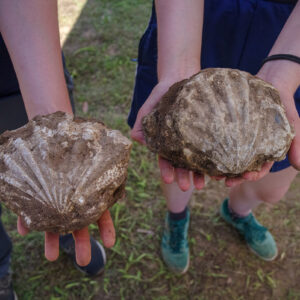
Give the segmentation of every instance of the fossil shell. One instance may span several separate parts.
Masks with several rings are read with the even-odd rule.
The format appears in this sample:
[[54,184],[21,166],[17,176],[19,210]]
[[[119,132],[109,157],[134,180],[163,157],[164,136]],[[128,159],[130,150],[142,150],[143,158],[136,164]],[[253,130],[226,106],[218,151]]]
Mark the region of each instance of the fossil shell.
[[96,121],[86,121],[61,112],[57,112],[49,115],[36,117],[26,125],[14,131],[7,131],[0,136],[0,199],[12,210],[21,217],[24,223],[29,229],[34,230],[64,233],[80,229],[99,219],[103,212],[124,195],[124,190],[127,173],[131,142],[117,131],[108,129],[101,123]]
[[143,118],[143,130],[148,147],[154,152],[158,153],[163,157],[172,162],[174,166],[189,169],[199,173],[205,173],[209,175],[225,175],[233,178],[246,171],[260,170],[262,164],[268,161],[279,161],[284,158],[289,148],[294,135],[287,118],[277,90],[271,85],[256,77],[246,72],[237,70],[216,68],[217,69],[206,69],[188,79],[173,85],[150,114]]

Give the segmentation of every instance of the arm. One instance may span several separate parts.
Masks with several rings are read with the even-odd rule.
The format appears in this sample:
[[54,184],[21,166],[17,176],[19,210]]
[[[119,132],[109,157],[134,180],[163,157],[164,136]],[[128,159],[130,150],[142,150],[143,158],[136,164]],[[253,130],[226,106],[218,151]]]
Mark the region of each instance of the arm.
[[[158,63],[157,67],[158,73],[158,85],[153,90],[150,96],[140,110],[138,116],[131,134],[132,138],[142,143],[145,143],[141,128],[141,121],[142,117],[150,112],[163,95],[173,83],[189,77],[194,74],[200,71],[201,45],[202,39],[202,33],[204,1],[196,0],[185,1],[177,0],[156,0],[156,8],[158,28]],[[184,17],[189,15],[189,18]]]
[[204,2],[197,0],[187,1],[175,0],[156,0],[156,6],[158,29],[158,76],[159,82],[172,82],[172,84],[177,81],[184,79],[200,71],[201,46],[202,40],[203,13],[204,7]]
[[[272,79],[272,83],[279,87],[285,88],[288,93],[293,94],[300,85],[300,65],[296,63],[290,61],[284,60],[268,61],[261,69],[258,74],[264,77]],[[292,54],[300,57],[300,2],[298,1],[292,13],[288,19],[276,41],[269,54],[269,55],[280,54]]]
[[63,71],[58,25],[57,6],[57,1],[37,0],[31,0],[26,2],[15,0],[0,0],[0,29],[9,52],[16,72],[29,120],[37,114],[47,114],[59,110],[72,113]]
[[[155,0],[156,8],[158,28],[158,83],[155,87],[137,115],[137,119],[131,133],[132,138],[142,143],[145,143],[142,131],[141,119],[149,113],[173,83],[189,77],[200,70],[201,48],[204,4],[204,0],[191,0],[187,1],[177,0]],[[162,178],[167,183],[171,183],[175,179],[174,168],[166,161],[160,158],[159,162]],[[190,185],[188,170],[176,169],[179,186],[184,190],[188,190]],[[203,177],[194,176],[194,183],[197,188],[202,189],[204,182]]]
[[[63,70],[58,26],[57,5],[57,1],[43,0],[28,0],[24,1],[14,0],[0,0],[0,29],[11,57],[18,79],[29,120],[38,114],[48,114],[59,110],[65,112],[72,113],[70,102],[65,81]],[[90,246],[88,228],[73,232],[76,243],[76,255],[78,264],[85,265],[90,261]],[[106,246],[112,246],[114,243],[114,230],[111,218],[108,210],[98,222],[99,227],[103,241]],[[45,256],[50,260],[55,260],[59,254],[58,246],[59,242],[59,235],[52,233],[45,233]],[[27,230],[18,219],[18,231],[22,234],[26,234]]]
[[[288,154],[290,162],[296,169],[300,170],[300,120],[294,102],[293,96],[300,83],[300,64],[286,60],[275,60],[273,61],[269,61],[264,64],[258,73],[257,76],[274,85],[278,90],[280,94],[282,102],[285,107],[288,119],[295,129],[295,137],[292,143]],[[298,2],[283,28],[269,54],[269,55],[278,54],[292,54],[300,57],[300,2]],[[268,169],[263,172],[258,173],[256,172],[246,173],[243,175],[244,179],[251,180],[258,180],[268,173]]]

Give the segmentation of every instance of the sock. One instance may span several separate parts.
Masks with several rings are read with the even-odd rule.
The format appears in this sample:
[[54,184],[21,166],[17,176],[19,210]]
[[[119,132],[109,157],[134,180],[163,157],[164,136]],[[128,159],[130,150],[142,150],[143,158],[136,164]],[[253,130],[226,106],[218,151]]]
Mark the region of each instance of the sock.
[[229,202],[228,204],[228,209],[230,213],[230,215],[231,215],[233,219],[241,219],[246,217],[251,213],[250,211],[248,215],[241,215],[237,213],[230,207]]
[[170,212],[169,210],[169,215],[171,220],[178,220],[176,221],[180,220],[185,219],[187,214],[187,207],[185,207],[185,208],[182,212],[176,213]]

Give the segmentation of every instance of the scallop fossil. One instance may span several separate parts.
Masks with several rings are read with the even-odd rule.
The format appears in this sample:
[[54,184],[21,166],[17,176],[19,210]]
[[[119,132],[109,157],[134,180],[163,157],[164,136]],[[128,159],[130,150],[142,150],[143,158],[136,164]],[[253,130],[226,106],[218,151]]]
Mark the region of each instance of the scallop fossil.
[[57,112],[49,115],[36,117],[26,125],[16,130],[4,132],[0,137],[0,199],[12,210],[21,217],[24,223],[29,229],[34,230],[64,233],[80,229],[99,219],[103,212],[124,195],[124,190],[127,173],[131,142],[117,131],[108,129],[101,123],[97,121],[86,121],[61,112]]
[[286,117],[284,108],[281,102],[278,91],[270,84],[246,72],[232,69],[213,68],[202,71],[188,79],[174,84],[150,114],[143,118],[143,130],[148,147],[154,152],[158,153],[163,157],[172,162],[174,166],[189,169],[199,173],[205,173],[212,176],[223,175],[234,177],[246,171],[253,171],[260,170],[262,164],[268,161],[279,161],[284,158],[289,148],[294,135],[291,127]]

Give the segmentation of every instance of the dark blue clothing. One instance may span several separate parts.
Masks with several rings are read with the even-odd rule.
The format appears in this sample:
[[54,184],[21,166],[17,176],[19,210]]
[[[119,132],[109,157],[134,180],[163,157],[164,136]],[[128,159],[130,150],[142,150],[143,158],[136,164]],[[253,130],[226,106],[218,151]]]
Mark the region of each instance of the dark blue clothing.
[[[281,3],[285,1],[247,0],[207,0],[205,2],[201,60],[201,65],[202,69],[213,67],[235,68],[255,74],[259,71],[262,61],[268,54],[293,8],[295,4]],[[155,12],[155,8],[153,7],[152,15],[147,29],[140,41],[139,47],[138,62],[134,92],[131,109],[128,119],[128,124],[133,127],[138,112],[140,108],[147,99],[153,88],[157,83],[157,25]],[[286,159],[273,165],[272,171],[278,171],[291,165]],[[298,89],[295,95],[295,101],[298,111],[300,111],[300,89]]]
[[[10,57],[0,33],[0,134],[6,130],[13,130],[26,124],[28,120],[25,108],[21,94],[17,78]],[[9,269],[11,251],[12,249],[12,245],[0,219],[0,278],[7,274]],[[72,92],[73,92],[73,84],[72,79],[66,68],[64,58],[63,56],[63,61],[65,77],[69,93],[71,103],[74,111],[74,104]],[[0,206],[0,218],[1,216],[1,204]],[[68,235],[61,238],[64,239],[64,237],[68,238]]]
[[18,81],[8,51],[0,34],[0,134],[6,130],[15,129],[26,124],[28,120],[27,116],[20,91]]
[[[0,278],[4,276],[8,273],[9,269],[10,260],[10,256],[12,248],[12,244],[6,232],[0,219]],[[2,212],[1,205],[0,206],[0,218],[1,216],[1,210]]]
[[[22,126],[28,122],[28,120],[19,86],[15,71],[14,70],[13,65],[6,47],[1,35],[0,33],[0,134],[6,130],[12,130],[18,128]],[[74,112],[75,110],[73,95],[73,82],[71,76],[66,68],[64,56],[63,57],[63,62],[65,77],[69,93],[71,104]]]

